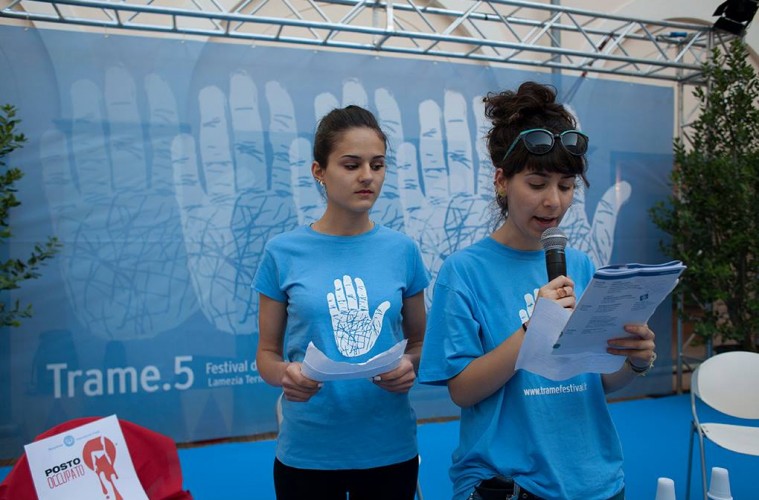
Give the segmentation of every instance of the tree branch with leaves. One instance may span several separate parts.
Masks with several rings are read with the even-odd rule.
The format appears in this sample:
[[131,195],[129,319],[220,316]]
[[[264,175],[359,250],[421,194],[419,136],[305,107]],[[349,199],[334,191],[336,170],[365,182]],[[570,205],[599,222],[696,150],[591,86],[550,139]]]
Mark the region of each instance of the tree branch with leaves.
[[[35,244],[30,256],[23,258],[11,258],[0,263],[0,326],[21,326],[20,318],[30,318],[33,313],[32,304],[21,304],[20,300],[11,300],[9,291],[19,289],[23,281],[38,278],[40,274],[39,269],[45,262],[56,254],[61,245],[57,238],[51,236],[44,244]],[[0,239],[6,243],[13,235],[10,225],[10,211],[21,204],[16,195],[16,184],[24,175],[21,169],[7,166],[6,159],[12,152],[22,147],[27,138],[16,130],[20,121],[16,117],[16,109],[10,105],[5,105],[0,108]]]

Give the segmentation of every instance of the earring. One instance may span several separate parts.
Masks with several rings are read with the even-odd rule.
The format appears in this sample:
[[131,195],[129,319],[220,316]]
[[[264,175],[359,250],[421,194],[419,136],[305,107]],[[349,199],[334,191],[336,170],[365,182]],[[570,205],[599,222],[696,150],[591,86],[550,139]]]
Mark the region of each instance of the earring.
[[324,181],[322,179],[316,178],[315,177],[315,181],[323,188],[325,187],[324,185]]

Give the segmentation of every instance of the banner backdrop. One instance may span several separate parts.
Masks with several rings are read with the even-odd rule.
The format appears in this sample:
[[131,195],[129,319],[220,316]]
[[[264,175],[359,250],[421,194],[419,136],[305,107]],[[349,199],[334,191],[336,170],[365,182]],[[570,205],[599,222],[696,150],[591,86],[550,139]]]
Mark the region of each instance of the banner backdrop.
[[[35,245],[56,234],[64,246],[38,279],[28,281],[10,298],[33,304],[35,315],[21,326],[0,332],[0,457],[14,457],[37,433],[73,417],[115,414],[183,442],[274,432],[277,390],[262,382],[255,365],[257,299],[250,286],[263,245],[270,236],[318,218],[324,205],[310,173],[310,141],[318,118],[335,106],[356,103],[375,111],[390,139],[388,178],[372,218],[416,238],[433,279],[446,255],[486,235],[493,227],[493,169],[485,154],[481,95],[532,79],[553,84],[590,137],[589,190],[579,193],[563,224],[572,245],[587,250],[597,265],[623,261],[661,262],[658,241],[664,236],[651,224],[646,210],[668,193],[667,176],[672,163],[673,92],[670,88],[473,65],[253,45],[3,27],[0,31],[0,102],[16,105],[28,143],[8,159],[26,173],[17,187],[22,205],[12,213],[13,237],[6,243],[3,257],[25,257]],[[420,419],[457,414],[444,389],[421,386],[412,391]],[[628,391],[651,394],[671,391],[671,369],[663,362],[660,376],[647,377]],[[664,340],[671,331],[671,311],[662,306],[651,324]],[[660,342],[660,361],[669,359],[669,344]],[[313,255],[314,266],[329,260],[330,255]],[[398,185],[398,170],[411,180]],[[493,269],[507,280],[509,269]]]

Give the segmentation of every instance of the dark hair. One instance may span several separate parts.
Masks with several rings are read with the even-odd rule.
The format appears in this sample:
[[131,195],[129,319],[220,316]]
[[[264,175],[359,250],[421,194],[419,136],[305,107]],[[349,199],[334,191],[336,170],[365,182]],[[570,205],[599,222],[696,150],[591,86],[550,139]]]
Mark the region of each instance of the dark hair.
[[329,112],[319,121],[314,139],[313,154],[314,159],[323,168],[327,168],[328,158],[341,134],[349,129],[358,128],[369,128],[375,131],[387,149],[387,136],[381,129],[375,117],[370,111],[355,105],[350,105],[343,108],[336,108]]
[[544,128],[556,133],[576,128],[576,120],[564,106],[556,101],[556,93],[553,87],[529,81],[521,84],[516,92],[509,90],[498,93],[490,92],[484,99],[486,117],[491,120],[492,126],[486,137],[488,150],[494,167],[502,169],[508,179],[526,168],[538,172],[553,172],[580,177],[586,186],[590,186],[586,177],[587,163],[585,156],[573,156],[559,146],[544,155],[533,155],[528,152],[520,140],[507,158],[503,158],[510,146],[522,131],[535,128]]

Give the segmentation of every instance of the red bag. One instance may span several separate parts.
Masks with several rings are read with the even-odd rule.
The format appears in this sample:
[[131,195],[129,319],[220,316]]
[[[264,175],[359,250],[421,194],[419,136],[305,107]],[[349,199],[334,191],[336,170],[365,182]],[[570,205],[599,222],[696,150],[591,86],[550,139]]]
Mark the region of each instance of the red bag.
[[[120,424],[136,473],[145,492],[150,500],[192,500],[191,492],[183,490],[183,479],[175,442],[170,438],[125,420],[119,419]],[[23,454],[0,485],[0,500],[38,500],[26,455]],[[35,441],[55,435],[96,420],[101,417],[82,417],[65,422],[53,427],[35,438]]]

